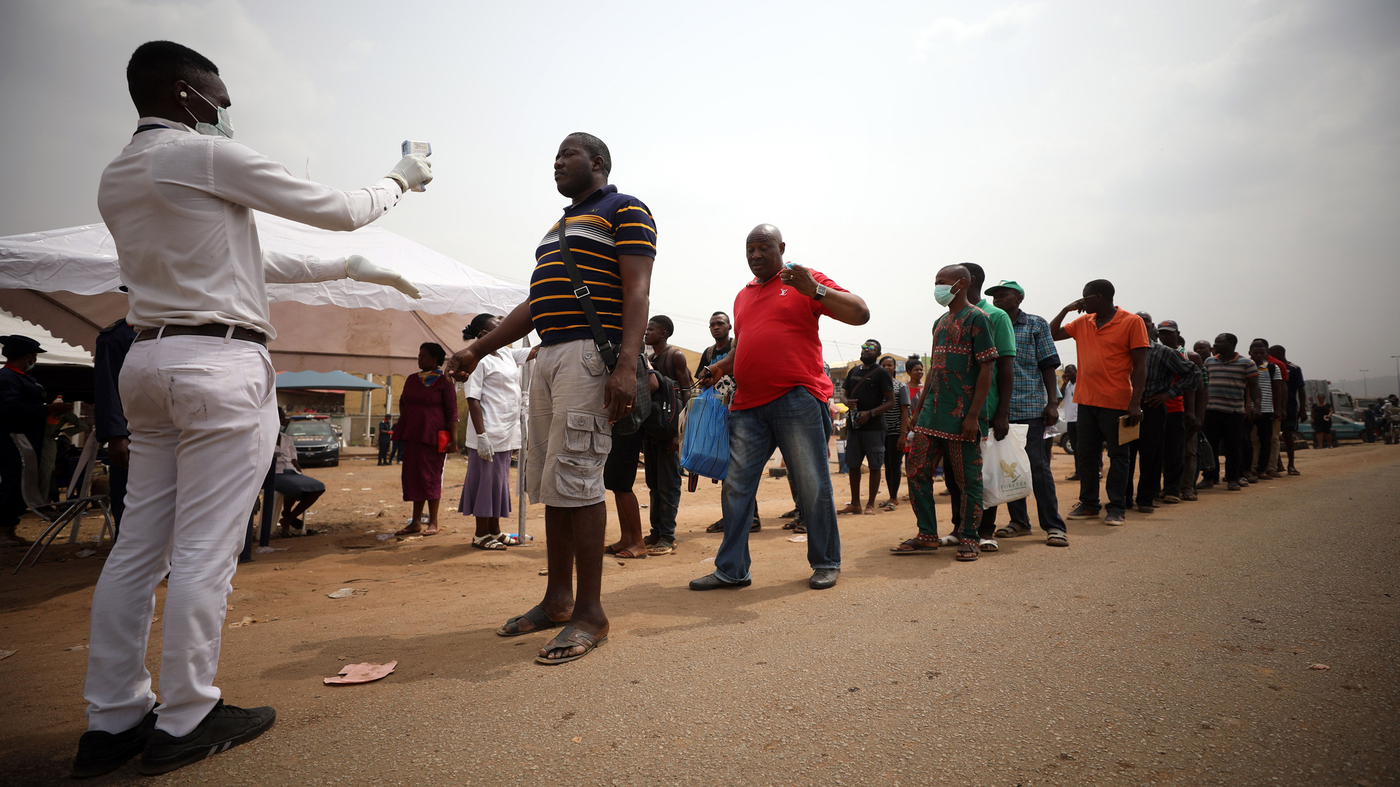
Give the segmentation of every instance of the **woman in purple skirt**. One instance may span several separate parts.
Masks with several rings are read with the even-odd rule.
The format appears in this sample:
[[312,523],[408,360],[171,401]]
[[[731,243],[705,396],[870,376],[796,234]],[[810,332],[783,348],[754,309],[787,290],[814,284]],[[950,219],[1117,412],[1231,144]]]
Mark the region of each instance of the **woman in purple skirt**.
[[[518,540],[500,533],[500,518],[509,516],[512,510],[509,474],[512,451],[520,449],[521,367],[531,356],[531,350],[503,348],[482,359],[464,385],[469,421],[463,452],[467,455],[468,467],[459,507],[459,513],[474,516],[476,528],[472,543],[475,548],[497,550],[518,544]],[[501,320],[499,316],[480,314],[463,330],[463,339],[470,342],[494,329]]]
[[[455,423],[457,419],[456,391],[452,381],[443,374],[440,368],[446,357],[444,348],[434,342],[421,344],[417,361],[422,372],[407,378],[400,399],[400,418],[394,429],[394,439],[403,443],[402,475],[403,499],[413,503],[413,517],[409,525],[395,534],[401,536],[415,534],[434,535],[439,532],[438,517],[445,453],[455,450]],[[425,500],[428,504],[429,518],[426,529],[420,523]]]

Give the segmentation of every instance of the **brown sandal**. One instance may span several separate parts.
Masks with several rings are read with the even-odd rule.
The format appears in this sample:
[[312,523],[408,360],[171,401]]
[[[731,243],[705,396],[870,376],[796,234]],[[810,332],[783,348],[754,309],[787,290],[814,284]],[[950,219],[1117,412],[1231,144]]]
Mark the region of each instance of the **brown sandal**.
[[938,543],[936,538],[931,541],[927,540],[922,537],[915,537],[905,541],[896,547],[890,549],[890,553],[905,555],[919,553],[931,553],[938,551]]

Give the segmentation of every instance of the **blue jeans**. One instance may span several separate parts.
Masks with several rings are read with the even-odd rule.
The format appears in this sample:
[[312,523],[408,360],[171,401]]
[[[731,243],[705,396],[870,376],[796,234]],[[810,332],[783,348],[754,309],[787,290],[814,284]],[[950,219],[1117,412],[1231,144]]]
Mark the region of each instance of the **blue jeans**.
[[766,405],[732,412],[729,423],[730,459],[722,494],[724,537],[716,557],[716,577],[729,583],[750,580],[749,535],[759,482],[766,464],[776,448],[782,451],[795,494],[795,501],[807,527],[808,560],[813,569],[841,568],[840,543],[828,464],[827,444],[833,429],[827,405],[801,387],[796,387]]
[[[1014,420],[1013,422],[1028,425],[1026,449],[1031,467],[1032,487],[1036,502],[1039,525],[1046,532],[1053,530],[1066,531],[1066,526],[1059,511],[1054,479],[1050,466],[1049,453],[1044,444],[1044,418]],[[1030,529],[1026,498],[1006,503],[1011,523],[1020,528]]]

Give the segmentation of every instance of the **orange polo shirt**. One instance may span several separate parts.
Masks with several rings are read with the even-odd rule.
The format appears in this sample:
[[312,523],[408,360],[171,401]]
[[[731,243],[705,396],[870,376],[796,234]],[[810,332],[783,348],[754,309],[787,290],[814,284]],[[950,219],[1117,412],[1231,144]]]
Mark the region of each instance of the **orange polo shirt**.
[[1078,404],[1117,410],[1127,410],[1132,397],[1132,350],[1149,347],[1149,340],[1143,319],[1120,306],[1108,323],[1101,328],[1097,327],[1095,315],[1085,314],[1062,327],[1076,342],[1078,375],[1073,399]]

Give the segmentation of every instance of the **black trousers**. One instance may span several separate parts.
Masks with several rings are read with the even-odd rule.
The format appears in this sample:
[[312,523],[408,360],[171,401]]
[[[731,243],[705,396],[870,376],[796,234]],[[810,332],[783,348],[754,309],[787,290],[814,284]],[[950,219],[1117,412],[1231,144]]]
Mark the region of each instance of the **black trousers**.
[[897,445],[900,435],[896,433],[885,435],[885,449],[884,460],[885,478],[890,500],[897,501],[902,476],[903,452],[898,450]]
[[110,466],[108,470],[109,478],[109,500],[114,526],[114,541],[119,535],[120,525],[125,506],[125,497],[129,475],[129,469],[114,466]]
[[18,526],[21,516],[29,509],[23,499],[21,480],[22,464],[17,450],[7,434],[0,436],[7,445],[0,445],[0,529],[12,529]]
[[[1243,465],[1242,437],[1244,436],[1244,414],[1214,410],[1207,410],[1202,428],[1203,433],[1217,455],[1225,456],[1225,469],[1224,476],[1227,483],[1237,482],[1242,475]],[[1219,468],[1210,478],[1214,481],[1219,481]]]
[[1069,454],[1074,455],[1077,444],[1077,422],[1067,422],[1065,425],[1065,438],[1064,445],[1068,448]]
[[[1166,419],[1165,405],[1154,407],[1143,406],[1138,439],[1127,444],[1129,455],[1124,499],[1128,504],[1143,507],[1151,507],[1162,484]],[[1133,493],[1134,469],[1138,469],[1138,478],[1136,498]]]
[[389,458],[391,447],[389,443],[385,442],[378,445],[378,456],[377,465],[385,465],[390,464]]
[[1168,412],[1166,416],[1163,446],[1163,478],[1162,491],[1165,496],[1180,497],[1184,464],[1185,412]]

